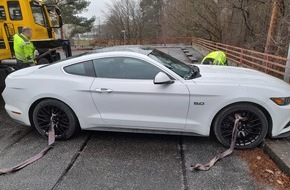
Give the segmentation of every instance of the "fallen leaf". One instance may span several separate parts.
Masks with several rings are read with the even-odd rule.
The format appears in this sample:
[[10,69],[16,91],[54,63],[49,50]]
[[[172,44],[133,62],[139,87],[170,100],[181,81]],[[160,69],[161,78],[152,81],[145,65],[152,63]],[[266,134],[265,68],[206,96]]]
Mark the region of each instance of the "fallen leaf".
[[269,182],[272,183],[275,181],[273,179],[269,179]]
[[267,169],[265,171],[271,174],[273,174],[275,173],[271,170]]
[[283,185],[283,182],[279,180],[277,180],[277,182],[278,184]]

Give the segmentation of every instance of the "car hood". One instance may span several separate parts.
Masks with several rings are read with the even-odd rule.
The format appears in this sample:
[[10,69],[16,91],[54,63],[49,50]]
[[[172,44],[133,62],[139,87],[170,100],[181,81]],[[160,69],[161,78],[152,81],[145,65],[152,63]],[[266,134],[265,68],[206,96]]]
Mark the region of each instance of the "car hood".
[[264,73],[255,70],[244,68],[239,67],[223,66],[201,65],[197,65],[199,66],[202,77],[193,80],[197,83],[223,84],[228,85],[251,86],[257,87],[270,88],[273,90],[280,90],[278,91],[284,90],[290,94],[290,85],[283,81],[279,79]]

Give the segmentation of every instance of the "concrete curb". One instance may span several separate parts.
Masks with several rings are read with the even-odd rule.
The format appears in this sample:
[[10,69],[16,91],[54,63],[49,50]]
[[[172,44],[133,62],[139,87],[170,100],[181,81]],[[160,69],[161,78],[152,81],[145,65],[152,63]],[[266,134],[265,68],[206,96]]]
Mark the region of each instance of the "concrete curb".
[[266,139],[263,145],[263,149],[266,154],[270,157],[279,168],[282,172],[283,172],[288,176],[290,176],[290,142],[286,139]]

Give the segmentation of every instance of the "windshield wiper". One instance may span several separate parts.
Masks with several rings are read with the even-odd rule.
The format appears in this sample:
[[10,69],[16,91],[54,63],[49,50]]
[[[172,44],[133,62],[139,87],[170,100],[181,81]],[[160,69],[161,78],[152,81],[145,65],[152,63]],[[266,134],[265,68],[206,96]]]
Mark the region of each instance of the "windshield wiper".
[[201,76],[200,73],[200,71],[198,67],[196,66],[192,66],[190,70],[186,76],[183,78],[186,80],[197,78]]
[[165,64],[164,66],[170,69],[171,70],[175,69],[170,65]]

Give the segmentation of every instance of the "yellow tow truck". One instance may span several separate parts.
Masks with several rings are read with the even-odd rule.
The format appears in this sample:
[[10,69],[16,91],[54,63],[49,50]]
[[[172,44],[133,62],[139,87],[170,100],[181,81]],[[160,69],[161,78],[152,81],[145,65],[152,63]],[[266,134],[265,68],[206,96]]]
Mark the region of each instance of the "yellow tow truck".
[[2,79],[4,75],[9,73],[14,65],[16,66],[16,60],[14,59],[13,42],[13,34],[20,33],[23,27],[30,27],[33,31],[33,35],[31,40],[41,55],[44,55],[36,62],[40,64],[52,63],[60,59],[60,54],[56,50],[56,48],[62,47],[65,53],[66,57],[71,56],[71,51],[70,40],[56,39],[56,34],[54,29],[61,28],[63,24],[60,10],[57,6],[53,5],[47,5],[41,0],[0,0],[0,78],[0,82],[4,81]]

